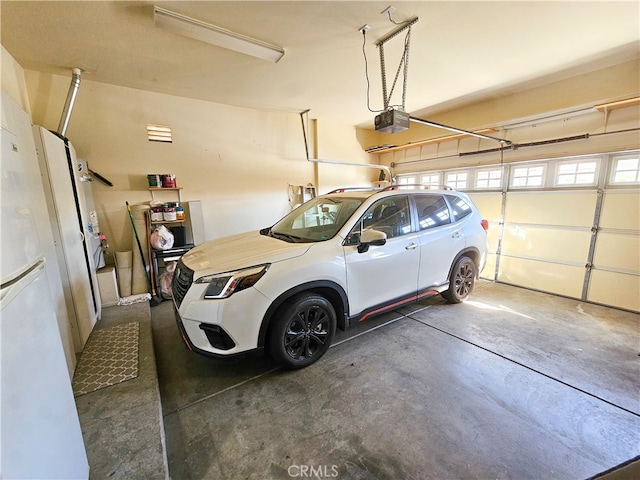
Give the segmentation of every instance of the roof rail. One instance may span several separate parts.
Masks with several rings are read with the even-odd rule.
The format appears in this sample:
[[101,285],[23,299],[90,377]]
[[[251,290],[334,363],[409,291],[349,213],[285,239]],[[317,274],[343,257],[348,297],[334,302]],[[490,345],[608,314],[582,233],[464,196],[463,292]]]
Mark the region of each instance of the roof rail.
[[379,188],[373,187],[344,187],[346,188],[342,188],[334,189],[326,194],[343,193],[347,191],[364,191],[379,190]]
[[418,188],[430,190],[453,190],[453,188],[447,185],[436,185],[414,184],[395,184],[397,185],[392,185],[385,188],[381,191],[388,191],[397,190],[401,188]]

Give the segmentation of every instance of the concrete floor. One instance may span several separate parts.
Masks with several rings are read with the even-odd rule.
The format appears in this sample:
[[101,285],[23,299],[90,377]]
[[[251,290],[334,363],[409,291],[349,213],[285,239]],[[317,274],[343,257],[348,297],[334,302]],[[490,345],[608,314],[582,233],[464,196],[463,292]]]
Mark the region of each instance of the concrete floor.
[[90,478],[98,480],[107,479],[168,479],[168,473],[159,388],[151,329],[151,319],[149,302],[103,308],[101,320],[96,324],[94,331],[131,322],[139,322],[138,374],[136,378],[88,393],[75,398],[90,469]]
[[[169,473],[172,479],[280,479],[303,478],[375,479],[587,479],[640,455],[640,315],[498,284],[480,281],[470,301],[453,306],[436,297],[367,321],[338,336],[329,352],[318,363],[297,372],[283,371],[266,356],[222,363],[187,351],[178,334],[170,301],[150,309],[164,422]],[[629,478],[638,478],[637,461]]]

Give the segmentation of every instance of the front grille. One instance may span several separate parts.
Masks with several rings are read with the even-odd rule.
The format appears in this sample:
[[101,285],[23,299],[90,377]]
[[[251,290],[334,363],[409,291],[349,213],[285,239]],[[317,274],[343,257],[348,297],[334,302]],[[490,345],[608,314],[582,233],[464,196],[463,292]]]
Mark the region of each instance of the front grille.
[[193,271],[184,265],[182,261],[179,261],[173,276],[172,287],[173,298],[177,306],[180,306],[193,281]]

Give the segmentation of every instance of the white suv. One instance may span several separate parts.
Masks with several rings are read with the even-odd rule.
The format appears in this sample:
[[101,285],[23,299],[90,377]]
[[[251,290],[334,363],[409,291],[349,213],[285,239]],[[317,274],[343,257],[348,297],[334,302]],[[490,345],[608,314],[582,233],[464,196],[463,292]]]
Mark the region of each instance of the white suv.
[[210,241],[191,250],[181,258],[173,278],[173,299],[178,324],[185,342],[192,351],[208,355],[226,357],[254,350],[265,349],[280,363],[289,368],[304,368],[319,359],[328,349],[336,330],[407,303],[441,293],[450,303],[459,303],[468,297],[486,260],[488,224],[466,194],[448,189],[426,190],[413,186],[394,186],[381,190],[342,189],[314,198],[291,212],[270,228]]

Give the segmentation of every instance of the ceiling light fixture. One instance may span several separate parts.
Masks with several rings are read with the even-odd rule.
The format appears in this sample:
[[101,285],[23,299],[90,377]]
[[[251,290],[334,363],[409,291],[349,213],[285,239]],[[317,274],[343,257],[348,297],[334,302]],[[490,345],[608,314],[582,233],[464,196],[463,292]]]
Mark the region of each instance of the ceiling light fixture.
[[154,21],[156,26],[181,35],[227,49],[277,63],[284,54],[284,48],[255,39],[225,29],[154,5]]

